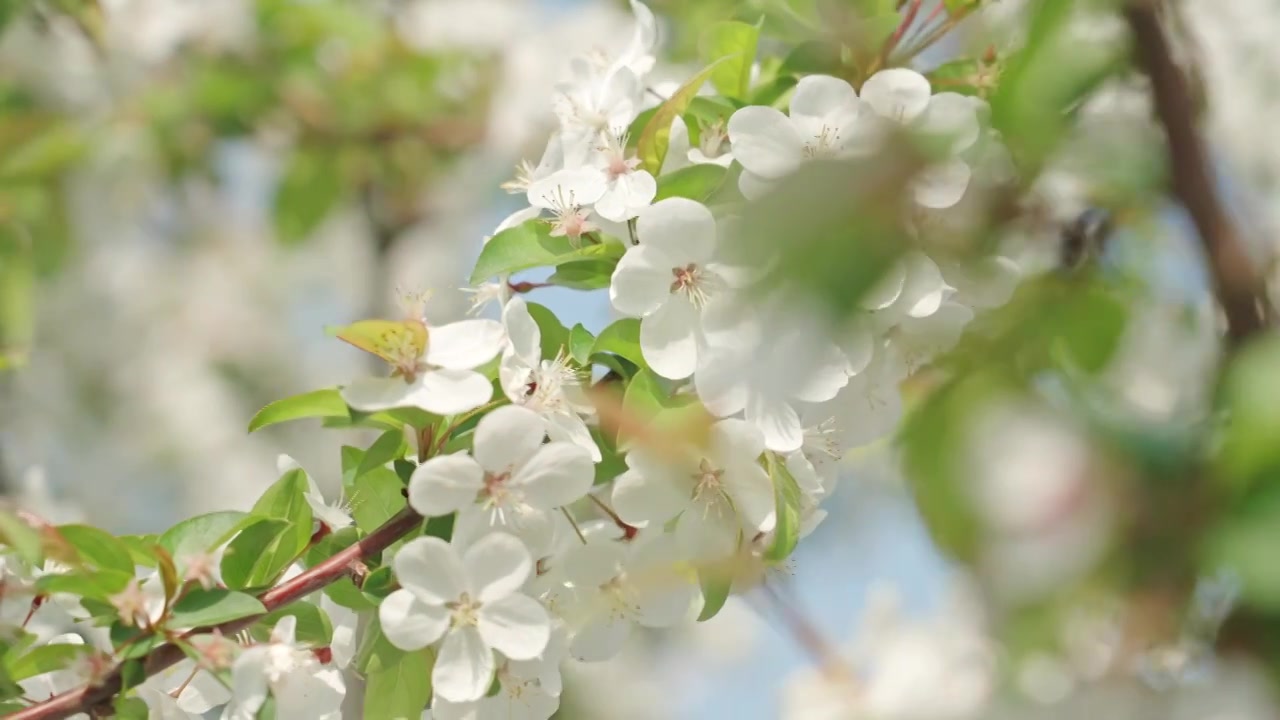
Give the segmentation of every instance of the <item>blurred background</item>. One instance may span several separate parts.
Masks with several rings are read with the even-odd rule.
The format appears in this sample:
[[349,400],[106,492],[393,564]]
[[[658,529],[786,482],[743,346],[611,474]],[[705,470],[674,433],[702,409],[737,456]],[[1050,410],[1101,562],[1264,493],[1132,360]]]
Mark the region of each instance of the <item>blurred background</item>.
[[[522,158],[537,159],[553,126],[551,90],[573,55],[626,42],[634,21],[625,3],[602,0],[4,0],[0,7],[0,431],[0,488],[21,506],[58,523],[82,518],[116,533],[154,533],[191,514],[247,506],[277,477],[275,456],[288,452],[328,488],[338,487],[338,448],[376,437],[295,422],[248,435],[248,418],[272,399],[346,382],[372,369],[366,356],[327,335],[324,327],[393,312],[400,291],[435,290],[426,312],[435,323],[462,316],[471,304],[462,287],[484,237],[520,202],[498,189]],[[648,637],[615,661],[585,668],[566,694],[564,716],[610,718],[697,717],[771,718],[782,712],[784,680],[810,661],[772,605],[750,593],[693,631]],[[892,587],[908,616],[926,618],[948,609],[953,570],[934,547],[890,454],[877,445],[851,455],[825,524],[797,551],[782,592],[835,645],[857,640],[861,619]],[[1201,416],[1217,348],[1203,273],[1182,213],[1166,204],[1141,220],[1163,240],[1153,252],[1147,234],[1121,229],[1104,250],[1108,266],[1149,286],[1100,377],[1098,404],[1162,436]],[[1211,108],[1206,121],[1231,203],[1248,211],[1259,238],[1280,227],[1280,148],[1258,134],[1280,97],[1277,11],[1266,2],[1188,0],[1184,5]],[[1098,161],[1124,144],[1121,166],[1141,169],[1150,146],[1126,142],[1151,130],[1143,88],[1117,81],[1095,95],[1080,114],[1102,144],[1080,145],[1037,186],[1043,213],[1018,234],[1029,266],[1053,264],[1065,225],[1097,199],[1090,189],[1140,182]],[[1025,478],[1098,459],[1080,450],[1077,428],[1038,418],[1036,407],[990,412],[1002,452],[976,452],[975,468],[1014,517],[1055,499],[1023,492]],[[1114,508],[1088,502],[1070,528],[997,559],[1005,575],[1035,585],[1034,570],[1067,573],[1096,559]],[[681,80],[696,68],[696,28],[742,10],[729,0],[655,0],[667,49],[656,75]],[[533,298],[597,333],[611,317],[605,297],[549,288]],[[974,33],[1016,32],[1024,2],[994,2],[980,29],[964,27],[921,65],[937,64]],[[1059,698],[1068,672],[1047,658],[1020,677],[1031,697]]]

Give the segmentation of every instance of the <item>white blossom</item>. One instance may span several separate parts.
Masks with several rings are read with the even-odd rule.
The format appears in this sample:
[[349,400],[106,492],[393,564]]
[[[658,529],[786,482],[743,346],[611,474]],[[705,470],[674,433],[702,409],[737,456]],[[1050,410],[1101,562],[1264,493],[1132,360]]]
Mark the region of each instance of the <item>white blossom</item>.
[[487,378],[474,370],[497,356],[503,347],[504,334],[501,324],[493,320],[472,319],[427,328],[428,336],[426,347],[418,357],[408,359],[416,364],[417,371],[406,377],[360,378],[342,388],[341,393],[345,402],[354,409],[369,412],[405,407],[416,407],[435,414],[448,415],[465,412],[483,405],[492,397],[492,386]]
[[392,564],[402,588],[388,596],[378,608],[382,629],[391,643],[405,650],[416,650],[441,640],[432,674],[432,685],[437,695],[449,702],[471,702],[485,696],[497,666],[494,649],[513,660],[532,660],[546,649],[550,636],[550,622],[544,607],[519,591],[534,569],[528,550],[514,536],[495,532],[473,544],[462,555],[451,545],[435,537],[421,537],[407,543],[396,554]]

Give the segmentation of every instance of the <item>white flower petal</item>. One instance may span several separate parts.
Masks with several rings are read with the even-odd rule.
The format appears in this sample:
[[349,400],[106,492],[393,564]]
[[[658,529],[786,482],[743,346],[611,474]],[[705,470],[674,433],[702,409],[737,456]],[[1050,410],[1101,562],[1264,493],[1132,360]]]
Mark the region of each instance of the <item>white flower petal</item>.
[[535,412],[522,406],[508,405],[497,408],[482,418],[476,427],[473,440],[473,451],[476,459],[484,470],[493,474],[512,472],[526,463],[542,445],[546,431],[546,421]]
[[836,118],[844,119],[856,116],[859,100],[853,87],[846,80],[826,75],[811,75],[803,78],[798,82],[790,103],[790,113],[792,118],[802,117],[811,118],[819,124],[827,123]]
[[745,418],[758,428],[764,436],[766,447],[777,452],[789,452],[800,448],[803,442],[803,431],[797,412],[785,401],[771,398],[758,394],[754,394],[749,398],[745,411]]
[[596,202],[594,208],[597,214],[606,219],[619,222],[635,217],[651,204],[657,192],[656,180],[648,171],[639,170],[619,176],[611,182],[607,190]]
[[663,628],[675,626],[686,620],[698,594],[698,588],[679,572],[674,566],[659,568],[646,568],[640,573],[651,581],[638,583],[635,585],[636,601],[639,608],[636,619],[642,625],[653,628]]
[[816,352],[810,367],[801,374],[804,381],[792,395],[795,399],[807,402],[816,403],[824,402],[835,397],[838,393],[849,381],[848,362],[843,354],[833,345],[826,350]]
[[662,524],[674,517],[687,506],[691,489],[691,483],[679,483],[667,472],[658,471],[656,467],[646,468],[647,472],[640,472],[634,469],[638,452],[634,451],[628,456],[628,462],[633,464],[633,468],[615,478],[612,494],[613,509],[624,522],[639,527]]
[[627,552],[624,544],[606,539],[573,546],[565,552],[563,563],[565,580],[577,587],[588,589],[597,588],[620,575]]
[[255,718],[259,710],[266,701],[268,690],[266,673],[267,667],[267,647],[249,648],[236,659],[232,667],[232,701],[224,710],[223,717],[238,720],[242,718]]
[[362,412],[372,412],[414,405],[413,398],[420,388],[415,384],[406,382],[401,378],[372,377],[358,378],[341,389],[341,396],[348,406]]
[[963,160],[953,159],[948,161],[927,167],[912,179],[911,186],[916,203],[924,207],[934,209],[947,209],[960,202],[967,190],[971,177],[971,170]]
[[772,530],[776,522],[775,511],[775,495],[772,483],[764,469],[754,462],[740,462],[724,473],[723,481],[730,496],[749,535]]
[[776,185],[777,181],[751,172],[744,169],[739,176],[738,184],[739,190],[747,200],[759,200],[768,195]]
[[551,442],[541,447],[522,468],[517,469],[510,480],[511,485],[521,487],[529,504],[540,509],[550,509],[569,504],[583,497],[590,489],[594,480],[594,465],[589,451],[575,444],[564,442]]
[[897,300],[901,293],[906,279],[906,268],[900,263],[896,263],[889,267],[870,289],[861,298],[861,305],[868,310],[881,310],[889,307]]
[[495,667],[495,661],[492,650],[487,646],[476,628],[467,626],[453,629],[447,633],[438,653],[432,675],[432,685],[435,693],[446,700],[454,702],[470,702],[483,698],[491,685]]
[[937,265],[926,254],[919,252],[910,252],[904,260],[907,271],[907,277],[900,300],[903,312],[909,317],[920,318],[928,317],[936,312],[944,299],[947,286]]
[[546,649],[550,636],[550,619],[545,609],[536,600],[521,594],[513,594],[492,602],[485,603],[478,612],[478,630],[486,643],[512,660],[527,660],[535,658]]
[[727,419],[715,423],[711,429],[709,441],[709,450],[718,464],[724,467],[743,460],[755,461],[766,449],[765,439],[761,431],[750,423],[739,419]]
[[672,122],[668,143],[668,151],[660,170],[660,174],[670,173],[688,166],[692,160],[690,140],[687,126],[682,117],[677,115]]
[[464,452],[431,458],[416,468],[411,476],[408,488],[408,502],[419,513],[428,517],[448,514],[475,503],[477,495],[484,487],[483,471],[479,464]]
[[615,657],[622,649],[631,633],[632,623],[625,619],[607,616],[597,621],[590,622],[575,633],[570,646],[570,652],[578,660],[584,662],[601,662]]
[[949,148],[950,152],[958,153],[972,146],[980,135],[981,129],[976,108],[970,98],[957,93],[945,92],[933,96],[929,103],[929,107],[920,120],[919,127],[921,132],[952,139]]
[[651,313],[670,297],[673,280],[672,269],[677,266],[676,262],[658,248],[642,244],[628,249],[615,268],[610,285],[610,299],[613,307],[621,313],[635,317],[642,317]]
[[512,297],[503,310],[503,322],[510,345],[515,355],[525,362],[531,365],[541,360],[541,330],[529,312],[526,301],[521,297]]
[[578,414],[571,412],[555,412],[546,415],[548,437],[553,441],[566,442],[572,443],[587,450],[593,463],[598,463],[603,459],[600,449],[592,437],[585,421]]
[[903,124],[912,122],[926,111],[930,102],[931,88],[927,79],[919,73],[905,68],[893,68],[879,71],[866,80],[862,87],[861,98],[870,105],[880,115]]
[[438,640],[448,628],[450,622],[449,611],[442,606],[428,604],[420,600],[408,589],[400,589],[387,596],[379,606],[378,613],[382,632],[395,647],[408,651],[418,650]]
[[790,119],[776,109],[759,106],[749,106],[738,110],[730,117],[727,128],[735,157],[746,170],[768,179],[776,179],[791,173],[799,167],[804,157],[803,141]]
[[606,178],[602,172],[592,166],[561,170],[530,184],[526,195],[531,206],[547,209],[552,209],[566,205],[588,206],[594,203],[603,195],[607,188]]
[[438,415],[452,415],[470,411],[483,405],[491,399],[493,392],[493,385],[483,374],[470,370],[459,370],[443,369],[424,373],[418,379],[419,389],[412,397],[415,406]]
[[653,313],[643,318],[640,324],[640,346],[645,359],[657,374],[670,379],[682,379],[692,375],[697,367],[697,329],[700,313],[684,295],[673,295]]
[[505,338],[505,331],[501,323],[487,319],[469,319],[430,328],[424,360],[430,365],[453,370],[470,370],[492,360],[501,351]]
[[658,248],[673,261],[672,266],[684,266],[690,263],[701,264],[711,260],[715,250],[717,235],[716,221],[710,210],[702,204],[688,198],[672,197],[663,200],[645,209],[637,218],[636,229],[640,246]]
[[454,601],[463,594],[472,591],[461,559],[455,549],[448,543],[436,537],[425,536],[409,541],[397,552],[393,560],[395,575],[402,587],[410,591],[420,600],[429,604],[440,605]]
[[749,389],[736,370],[734,352],[732,348],[719,348],[702,354],[695,377],[695,386],[699,397],[708,411],[719,417],[727,417],[744,409],[748,401]]
[[505,533],[495,532],[482,537],[463,553],[463,563],[469,573],[470,583],[476,594],[475,598],[482,603],[488,603],[518,591],[533,570],[533,562],[527,549],[516,537]]

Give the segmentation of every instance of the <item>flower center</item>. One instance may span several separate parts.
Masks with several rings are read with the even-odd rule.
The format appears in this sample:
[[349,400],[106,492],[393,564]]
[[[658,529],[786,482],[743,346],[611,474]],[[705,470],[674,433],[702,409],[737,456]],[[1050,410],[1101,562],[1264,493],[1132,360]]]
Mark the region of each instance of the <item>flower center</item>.
[[610,181],[633,172],[640,162],[638,158],[627,159],[627,145],[629,136],[624,130],[607,134],[604,144],[595,149],[603,156],[603,167]]
[[551,208],[555,216],[551,222],[552,228],[550,235],[567,237],[576,242],[584,234],[597,229],[589,222],[590,212],[577,203],[574,191],[569,191],[567,199],[561,187],[557,186],[555,196],[544,196],[544,199]]
[[639,607],[630,596],[629,590],[624,576],[620,574],[600,585],[599,589],[609,604],[610,614],[613,618],[623,618],[639,611]]
[[692,498],[696,502],[705,503],[704,512],[708,514],[713,510],[719,511],[720,502],[726,499],[722,478],[724,473],[723,469],[714,468],[708,460],[704,458],[700,461],[698,472],[691,475],[694,485]]
[[673,281],[670,286],[670,294],[683,293],[694,306],[700,308],[706,305],[710,297],[718,286],[718,277],[713,273],[695,263],[689,263],[685,267],[672,267]]
[[516,166],[514,178],[500,185],[500,188],[512,194],[518,194],[527,191],[534,178],[536,170],[532,163],[526,159],[522,159],[519,165]]
[[835,418],[828,418],[816,426],[804,429],[804,448],[812,460],[814,455],[823,455],[837,462],[843,457],[843,449],[837,441],[837,437],[839,430]]
[[727,137],[726,127],[722,121],[718,121],[702,128],[699,146],[706,158],[718,158],[724,151],[723,145]]
[[486,473],[484,477],[484,487],[480,492],[478,500],[490,507],[502,506],[512,495],[511,489],[506,484],[512,473],[508,470],[500,473]]
[[840,148],[840,129],[824,125],[818,134],[804,145],[804,153],[806,157],[812,159],[833,157]]
[[575,373],[568,363],[568,359],[563,350],[554,359],[544,360],[532,370],[528,382],[525,387],[525,397],[521,404],[536,411],[548,413],[559,412],[566,409],[567,401],[564,393],[566,388],[577,385],[579,381]]
[[472,600],[468,593],[462,593],[456,601],[446,603],[445,607],[450,610],[452,627],[456,628],[476,626],[478,620],[478,614],[481,604],[477,601]]

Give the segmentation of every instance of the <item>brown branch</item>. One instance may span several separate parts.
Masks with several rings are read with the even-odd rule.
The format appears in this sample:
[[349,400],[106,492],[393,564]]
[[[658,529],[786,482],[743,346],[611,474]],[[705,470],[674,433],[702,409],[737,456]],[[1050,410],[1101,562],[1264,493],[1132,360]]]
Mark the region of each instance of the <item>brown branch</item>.
[[[385,549],[418,527],[423,517],[407,507],[369,535],[295,577],[263,593],[259,598],[268,612],[284,607],[347,576],[355,563],[361,563]],[[9,720],[56,720],[80,713],[91,713],[96,708],[109,704],[122,687],[122,675],[118,667],[100,684],[70,690],[8,716]],[[153,675],[179,662],[186,655],[176,644],[161,645],[147,656],[144,667],[147,676]],[[263,616],[257,615],[210,627],[196,629],[184,634],[184,638],[215,631],[230,636],[251,625]]]
[[1267,322],[1264,285],[1217,193],[1206,149],[1194,126],[1196,114],[1187,79],[1174,60],[1168,40],[1162,28],[1156,0],[1132,0],[1125,9],[1124,14],[1134,39],[1137,60],[1151,81],[1157,118],[1167,134],[1173,193],[1192,218],[1208,262],[1214,291],[1226,315],[1228,339],[1233,346],[1262,330]]

